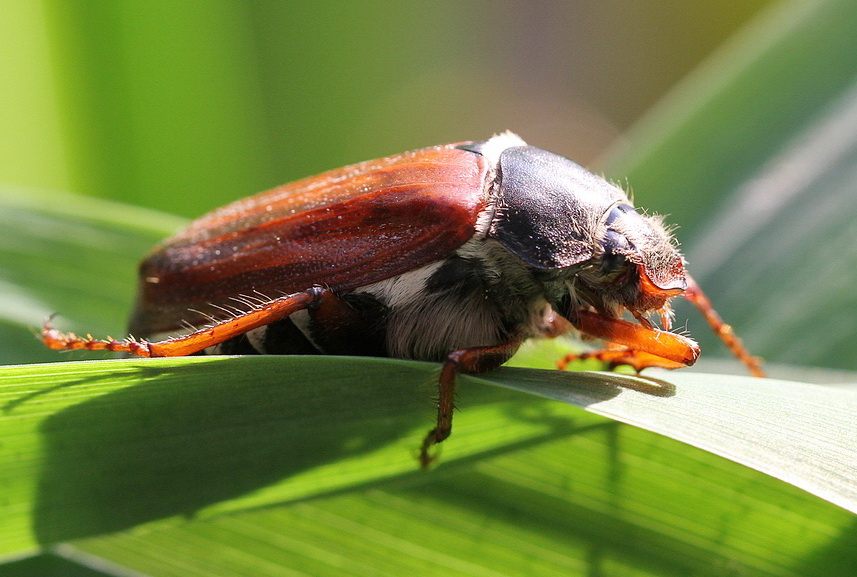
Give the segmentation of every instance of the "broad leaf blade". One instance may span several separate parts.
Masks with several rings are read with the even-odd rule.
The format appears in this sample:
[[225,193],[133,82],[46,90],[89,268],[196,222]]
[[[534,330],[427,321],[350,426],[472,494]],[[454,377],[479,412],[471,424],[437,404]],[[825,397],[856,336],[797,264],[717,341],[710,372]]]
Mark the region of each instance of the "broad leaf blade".
[[[852,419],[857,393],[826,387],[746,378],[673,373],[659,381],[606,374],[504,369],[476,378],[463,378],[455,435],[444,445],[443,460],[436,473],[418,473],[412,454],[431,422],[430,398],[437,372],[433,365],[384,360],[263,357],[93,362],[3,369],[1,437],[7,440],[0,469],[13,500],[2,517],[7,520],[2,542],[12,547],[82,538],[152,523],[154,528],[184,526],[174,520],[190,514],[199,519],[261,506],[351,492],[359,502],[371,488],[396,483],[433,485],[487,463],[512,459],[520,474],[557,496],[546,473],[553,466],[580,482],[604,468],[596,463],[617,450],[609,436],[592,447],[594,462],[558,446],[606,423],[555,403],[533,399],[532,394],[564,401],[692,443],[787,480],[848,508],[855,508],[854,462],[849,453],[857,434]],[[680,469],[700,456],[694,449],[668,445]],[[775,481],[749,475],[778,495],[785,490]],[[515,388],[530,395],[512,395],[479,383]],[[659,445],[642,431],[622,434]],[[506,480],[511,471],[509,463],[493,470]],[[724,481],[736,472],[735,465],[717,465],[726,469]],[[530,459],[547,459],[534,470]],[[652,485],[677,481],[650,479]],[[647,459],[662,460],[646,449]],[[813,501],[799,497],[803,508]],[[775,519],[784,513],[768,512]]]
[[427,484],[382,486],[361,491],[201,521],[185,519],[76,544],[84,550],[158,574],[222,575],[301,572],[312,575],[579,575],[594,574],[651,576],[722,575],[814,577],[852,574],[857,565],[852,546],[856,534],[852,515],[818,500],[814,502],[787,485],[770,483],[763,475],[702,452],[686,452],[683,445],[628,427],[614,425],[581,429],[574,436],[481,461],[477,466],[437,472]]
[[[561,373],[534,374],[523,388],[520,382],[526,375],[517,375],[516,381],[506,386],[584,407],[593,412],[686,442],[774,476],[857,513],[857,460],[853,454],[857,443],[857,392],[849,389],[769,379],[688,373],[659,374],[654,372],[642,378],[599,373],[581,373],[574,383],[563,382]],[[597,400],[599,390],[604,400]]]
[[[266,357],[93,362],[4,368],[0,474],[8,499],[0,542],[15,549],[74,538],[78,548],[148,572],[174,571],[190,563],[199,574],[228,575],[240,567],[302,567],[312,575],[332,571],[331,560],[362,559],[365,575],[380,562],[398,570],[421,563],[456,575],[504,570],[523,575],[537,567],[545,571],[580,570],[594,562],[591,547],[597,543],[598,562],[653,575],[681,575],[692,567],[738,564],[751,574],[820,575],[832,567],[826,562],[802,573],[795,569],[823,547],[837,552],[839,566],[855,567],[857,555],[833,536],[850,525],[851,515],[760,473],[645,430],[618,425],[558,402],[535,400],[533,394],[557,398],[727,453],[771,473],[785,461],[794,477],[837,472],[837,489],[851,499],[854,477],[846,454],[855,433],[846,413],[856,394],[837,395],[835,389],[771,381],[769,390],[753,391],[756,380],[672,373],[659,382],[606,374],[575,374],[506,368],[477,378],[463,378],[454,436],[444,445],[441,463],[432,473],[419,472],[412,454],[432,420],[430,401],[436,366],[395,361]],[[842,406],[842,416],[829,419],[833,428],[817,429],[812,415],[829,413],[827,406],[801,400],[806,395]],[[794,428],[784,435],[780,420],[794,417]],[[489,383],[514,388],[529,394],[505,392]]]
[[[205,515],[315,496],[397,476],[418,474],[414,453],[432,423],[438,371],[436,365],[381,359],[297,357],[207,357],[197,358],[85,362],[0,368],[0,436],[5,442],[0,457],[0,485],[10,488],[3,508],[0,543],[8,552],[31,546],[102,534],[177,515]],[[550,414],[558,404],[534,399],[524,403],[545,416],[545,420],[519,419],[510,403],[522,400],[520,395],[484,388],[469,396],[468,417],[476,421],[469,442],[465,427],[456,429],[458,440],[443,456],[448,462],[494,451],[504,451],[556,435]]]

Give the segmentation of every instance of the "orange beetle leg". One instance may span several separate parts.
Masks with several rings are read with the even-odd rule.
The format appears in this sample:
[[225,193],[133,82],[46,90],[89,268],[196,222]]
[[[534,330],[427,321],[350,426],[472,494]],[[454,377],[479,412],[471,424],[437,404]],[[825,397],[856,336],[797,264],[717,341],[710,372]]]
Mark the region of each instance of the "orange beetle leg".
[[596,359],[608,365],[609,369],[612,370],[619,366],[626,365],[631,366],[635,371],[639,372],[646,368],[653,367],[668,369],[682,368],[687,365],[666,359],[641,351],[628,350],[629,349],[607,349],[576,354],[570,354],[557,361],[557,369],[564,370],[572,361],[579,360]]
[[419,460],[423,469],[427,469],[437,457],[430,453],[430,448],[451,436],[456,378],[458,373],[477,373],[487,371],[498,367],[511,358],[520,346],[520,341],[514,340],[509,342],[495,346],[476,347],[456,350],[449,353],[441,371],[438,387],[438,408],[436,426],[426,434],[420,449]]
[[[664,367],[664,360],[674,363],[670,368],[689,366],[695,363],[700,353],[699,346],[691,339],[672,333],[656,329],[651,329],[623,320],[585,311],[578,311],[573,323],[576,328],[586,334],[627,347],[643,369],[646,365]],[[658,360],[650,359],[652,355]]]
[[90,335],[80,337],[72,333],[63,333],[51,327],[51,318],[46,320],[41,333],[43,343],[51,349],[86,350],[104,350],[129,353],[143,357],[164,357],[189,355],[207,348],[221,343],[252,330],[284,318],[300,310],[306,309],[318,302],[327,291],[319,286],[304,292],[286,296],[270,301],[236,317],[223,320],[186,335],[157,342],[129,339],[118,341],[111,338],[101,340],[95,339]]

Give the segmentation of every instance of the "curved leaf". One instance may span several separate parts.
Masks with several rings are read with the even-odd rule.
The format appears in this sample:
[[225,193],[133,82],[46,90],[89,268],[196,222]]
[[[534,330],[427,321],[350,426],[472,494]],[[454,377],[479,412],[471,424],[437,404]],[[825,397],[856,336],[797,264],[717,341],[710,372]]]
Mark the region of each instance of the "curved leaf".
[[[636,561],[647,547],[663,548],[652,560],[658,574],[682,574],[682,553],[716,566],[728,557],[753,570],[798,564],[821,547],[832,547],[853,565],[857,557],[829,537],[849,524],[851,516],[775,480],[670,439],[582,413],[567,402],[698,445],[792,482],[854,510],[854,461],[849,457],[857,431],[852,419],[857,393],[812,385],[734,377],[671,373],[662,379],[507,368],[477,377],[462,377],[454,436],[443,445],[442,461],[434,473],[419,472],[413,453],[431,423],[436,365],[375,359],[297,357],[201,358],[83,362],[0,369],[0,439],[0,484],[7,489],[0,510],[0,541],[7,552],[73,539],[82,549],[127,562],[129,551],[162,550],[146,563],[195,558],[203,535],[258,534],[263,541],[301,538],[286,547],[293,562],[309,550],[349,550],[371,541],[381,557],[395,541],[409,549],[390,562],[405,565],[417,546],[436,563],[465,575],[474,561],[452,541],[473,539],[472,525],[493,520],[494,527],[481,535],[499,541],[486,549],[499,555],[510,536],[527,532],[520,515],[552,527],[538,538],[568,558],[543,560],[545,566],[586,563],[585,547],[559,545],[569,534],[582,541],[595,536],[606,560],[621,561],[625,556],[623,534],[636,534]],[[247,549],[248,557],[283,558],[258,542]],[[716,517],[745,508],[754,514],[722,523]],[[331,524],[358,532],[335,536],[322,528]],[[436,515],[461,519],[456,523],[431,522]],[[496,515],[498,499],[507,503],[508,513]],[[308,565],[314,575],[325,564],[318,559]],[[409,523],[420,535],[399,534]],[[406,518],[383,521],[398,509]],[[767,528],[765,534],[750,535],[759,523]],[[497,384],[528,394],[504,392]],[[221,575],[206,561],[199,566]],[[781,559],[782,546],[793,554]],[[280,503],[274,510],[253,510]],[[533,394],[564,402],[538,400]]]

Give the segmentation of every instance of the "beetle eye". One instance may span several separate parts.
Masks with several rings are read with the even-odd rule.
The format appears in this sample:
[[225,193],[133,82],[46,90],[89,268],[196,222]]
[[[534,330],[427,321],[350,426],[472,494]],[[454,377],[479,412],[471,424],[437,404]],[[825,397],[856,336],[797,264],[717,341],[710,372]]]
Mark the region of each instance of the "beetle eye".
[[632,206],[623,204],[620,204],[613,207],[608,214],[605,224],[609,227],[620,215],[632,212],[636,213],[636,209]]
[[601,262],[601,272],[606,276],[619,270],[625,265],[626,261],[625,255],[632,251],[633,247],[626,237],[622,234],[613,230],[608,230],[602,244],[604,252]]
[[613,253],[605,253],[602,258],[601,265],[601,272],[606,276],[617,271],[625,265],[626,261],[625,255]]

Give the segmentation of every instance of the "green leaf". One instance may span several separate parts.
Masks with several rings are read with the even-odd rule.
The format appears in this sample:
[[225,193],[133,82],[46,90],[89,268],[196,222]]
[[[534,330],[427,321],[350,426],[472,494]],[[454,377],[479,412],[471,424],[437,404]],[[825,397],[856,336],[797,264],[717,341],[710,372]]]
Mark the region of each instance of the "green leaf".
[[[750,571],[792,566],[823,547],[846,554],[831,536],[850,523],[851,515],[771,478],[670,439],[589,415],[565,403],[658,431],[746,463],[853,508],[857,505],[852,450],[857,428],[850,417],[857,406],[857,392],[779,381],[678,373],[659,379],[505,368],[480,377],[462,377],[454,436],[443,445],[442,461],[434,472],[419,472],[413,453],[432,422],[431,398],[437,376],[436,365],[379,359],[297,357],[201,358],[84,362],[4,368],[0,373],[0,439],[0,486],[5,487],[0,540],[7,552],[63,541],[76,541],[71,551],[88,551],[147,572],[158,566],[178,567],[198,559],[200,574],[223,574],[215,566],[237,562],[228,553],[238,539],[242,556],[256,563],[304,563],[310,575],[324,570],[336,550],[358,552],[369,567],[399,550],[390,564],[402,571],[420,558],[454,574],[503,569],[525,575],[537,551],[562,551],[535,564],[556,567],[586,563],[592,553],[586,539],[596,536],[604,562],[634,565],[645,558],[652,574],[680,574],[687,567],[681,556],[722,567],[729,559]],[[208,538],[231,545],[213,554],[201,544]],[[502,551],[515,539],[525,539],[525,546],[510,556]],[[632,556],[623,544],[633,536]]]

